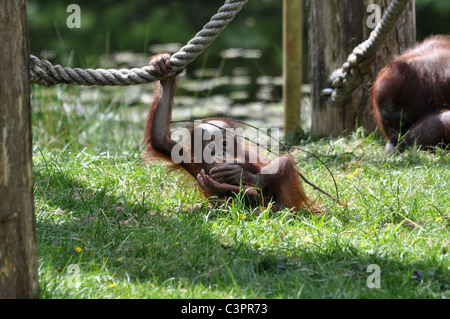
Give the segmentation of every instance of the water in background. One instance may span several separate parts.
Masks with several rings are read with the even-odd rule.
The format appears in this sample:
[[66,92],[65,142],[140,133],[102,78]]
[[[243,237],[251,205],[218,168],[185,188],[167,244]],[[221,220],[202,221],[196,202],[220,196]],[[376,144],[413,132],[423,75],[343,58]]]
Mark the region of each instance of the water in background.
[[[258,127],[273,128],[271,127],[283,128],[283,113],[282,90],[283,79],[281,75],[272,76],[264,74],[264,68],[259,61],[262,53],[258,50],[231,49],[224,50],[220,53],[221,63],[216,68],[187,69],[179,78],[173,113],[173,120],[188,120],[220,115],[247,122]],[[140,67],[148,63],[149,56],[128,52],[122,52],[100,58],[100,68],[125,68]],[[150,105],[153,98],[153,86],[143,85],[125,88],[126,103],[132,105]],[[304,128],[308,130],[310,126],[311,110],[308,84],[302,87],[303,92],[302,115]],[[157,45],[150,48],[154,53],[163,52],[176,52],[181,45],[175,44]]]

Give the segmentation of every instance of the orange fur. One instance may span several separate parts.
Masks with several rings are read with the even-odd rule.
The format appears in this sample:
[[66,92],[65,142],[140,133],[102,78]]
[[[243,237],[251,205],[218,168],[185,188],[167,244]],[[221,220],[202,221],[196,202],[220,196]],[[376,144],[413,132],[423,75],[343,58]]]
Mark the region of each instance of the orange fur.
[[[287,155],[282,156],[275,159],[280,163],[276,172],[269,174],[261,174],[261,169],[271,163],[254,147],[244,144],[245,156],[244,163],[235,163],[241,167],[241,178],[240,183],[235,184],[221,183],[214,180],[206,172],[207,165],[203,163],[194,163],[193,148],[186,151],[191,152],[192,163],[174,164],[171,158],[172,145],[177,144],[169,138],[170,133],[168,129],[171,119],[172,101],[176,85],[175,76],[165,80],[163,87],[160,81],[156,84],[153,103],[149,110],[145,130],[144,140],[145,150],[144,157],[147,161],[151,159],[161,159],[172,164],[170,169],[181,169],[196,179],[207,197],[216,197],[220,200],[225,200],[239,192],[241,186],[247,191],[246,200],[251,205],[268,204],[272,199],[275,203],[274,209],[292,208],[296,211],[302,209],[317,213],[321,211],[320,207],[311,201],[305,193],[292,157]],[[236,128],[236,122],[228,118],[215,117],[203,120],[203,122],[215,120],[224,122],[232,128]],[[151,60],[150,64],[160,69],[160,63],[169,60],[166,58]],[[231,178],[235,178],[235,173],[229,173],[228,167],[221,172]],[[193,146],[193,125],[189,125],[191,140]],[[166,136],[159,134],[159,129],[167,129]],[[255,163],[250,163],[249,159],[257,158]],[[223,163],[216,163],[214,169],[219,169],[218,165]],[[157,134],[152,137],[152,131]],[[219,180],[224,177],[215,177]]]
[[[415,127],[414,138],[409,138],[407,144],[413,144],[420,136],[420,144],[425,147],[434,146],[438,143],[449,144],[450,125],[436,117],[429,116],[439,114],[442,110],[449,109],[450,101],[450,38],[445,36],[435,36],[428,39],[394,59],[391,63],[381,70],[373,86],[371,96],[373,114],[380,130],[387,140],[386,149],[389,153],[395,150],[399,139]],[[434,121],[443,127],[439,130],[434,130],[435,124],[430,121]]]

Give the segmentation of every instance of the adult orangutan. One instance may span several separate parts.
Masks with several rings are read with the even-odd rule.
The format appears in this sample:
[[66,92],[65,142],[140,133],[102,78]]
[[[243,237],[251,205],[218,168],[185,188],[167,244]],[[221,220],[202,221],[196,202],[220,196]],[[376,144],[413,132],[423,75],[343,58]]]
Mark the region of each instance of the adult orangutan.
[[[287,207],[296,211],[301,209],[316,212],[321,210],[308,198],[303,189],[293,158],[289,155],[280,156],[270,160],[245,143],[234,133],[235,121],[228,118],[206,118],[189,127],[188,143],[190,147],[182,145],[171,138],[170,128],[173,99],[176,87],[177,74],[174,75],[157,82],[152,106],[150,107],[146,125],[144,143],[146,147],[144,158],[162,158],[175,164],[195,178],[206,196],[226,200],[244,190],[246,204],[253,206],[260,205],[266,206],[271,201],[275,202],[273,207],[276,211]],[[150,65],[152,72],[161,75],[167,74],[171,70],[170,54],[160,54],[151,58]]]
[[416,145],[426,148],[440,145],[446,148],[450,143],[450,38],[443,36],[435,36],[428,39],[394,59],[391,63],[381,70],[373,86],[371,95],[373,112],[378,125],[387,141],[385,150],[388,154],[401,150],[406,146]]

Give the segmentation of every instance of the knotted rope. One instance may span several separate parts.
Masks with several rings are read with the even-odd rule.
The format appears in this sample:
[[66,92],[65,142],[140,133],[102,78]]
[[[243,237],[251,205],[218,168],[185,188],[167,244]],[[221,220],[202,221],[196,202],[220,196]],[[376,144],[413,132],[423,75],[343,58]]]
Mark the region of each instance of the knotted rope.
[[331,86],[322,90],[322,95],[328,96],[329,103],[335,106],[342,106],[347,98],[357,86],[361,85],[364,76],[369,70],[370,60],[384,42],[395,25],[398,19],[404,10],[409,0],[393,0],[384,14],[381,21],[371,33],[368,39],[364,42],[357,46],[349,56],[341,68],[334,71],[330,76],[326,84]]
[[[50,86],[63,83],[89,86],[93,85],[108,86],[122,86],[149,83],[160,79],[163,77],[151,73],[149,65],[142,68],[124,69],[117,70],[115,69],[85,69],[64,67],[60,65],[53,66],[49,61],[39,59],[31,54],[30,59],[30,67],[31,83],[46,86]],[[218,36],[233,19],[236,15],[247,2],[249,0],[226,0],[224,4],[203,28],[199,33],[177,52],[172,55],[170,61],[173,67],[170,73],[164,76],[169,76],[184,68],[205,50]]]

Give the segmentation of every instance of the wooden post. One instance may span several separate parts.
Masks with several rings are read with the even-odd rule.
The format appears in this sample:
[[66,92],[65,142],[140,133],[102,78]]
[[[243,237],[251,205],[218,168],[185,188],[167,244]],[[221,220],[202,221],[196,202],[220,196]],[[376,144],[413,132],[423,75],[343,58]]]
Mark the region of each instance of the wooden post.
[[302,95],[301,89],[302,83],[302,18],[302,9],[303,1],[299,0],[283,0],[283,72],[284,82],[283,89],[284,111],[284,132],[287,133],[301,124],[301,113],[300,115]]
[[31,126],[30,90],[29,73],[29,53],[26,6],[26,0],[16,0],[12,1],[0,1],[0,37],[2,44],[0,48],[0,298],[37,298],[38,290],[36,235],[33,196]]
[[311,81],[311,101],[313,108],[311,131],[312,136],[329,136],[336,137],[346,131],[354,131],[357,126],[361,126],[370,131],[374,130],[376,126],[372,115],[369,97],[371,85],[374,81],[379,71],[396,55],[404,51],[415,43],[415,0],[410,1],[387,40],[377,54],[371,66],[370,72],[364,80],[362,85],[354,91],[348,102],[342,107],[335,107],[329,104],[326,98],[320,95],[322,89],[326,88],[328,76],[336,69],[341,67],[355,47],[367,39],[373,29],[369,27],[373,21],[372,14],[368,9],[371,4],[378,5],[383,15],[389,4],[390,0],[375,0],[353,1],[330,0],[322,1],[308,0],[309,22],[309,70]]

